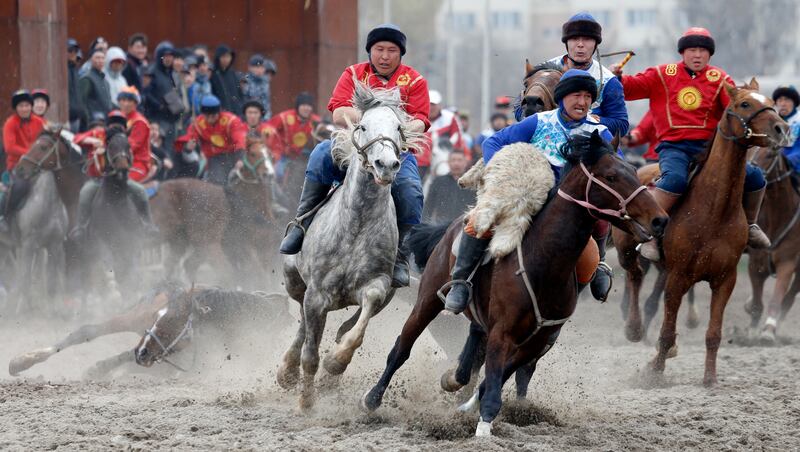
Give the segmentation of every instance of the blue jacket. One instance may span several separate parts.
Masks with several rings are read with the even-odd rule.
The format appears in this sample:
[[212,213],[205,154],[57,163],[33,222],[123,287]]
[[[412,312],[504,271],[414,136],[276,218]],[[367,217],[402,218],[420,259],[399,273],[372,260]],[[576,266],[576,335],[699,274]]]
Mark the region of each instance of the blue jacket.
[[800,113],[796,109],[787,117],[783,119],[790,125],[790,145],[784,148],[783,151],[785,155],[794,168],[796,172],[800,173],[800,139],[797,138],[800,137]]

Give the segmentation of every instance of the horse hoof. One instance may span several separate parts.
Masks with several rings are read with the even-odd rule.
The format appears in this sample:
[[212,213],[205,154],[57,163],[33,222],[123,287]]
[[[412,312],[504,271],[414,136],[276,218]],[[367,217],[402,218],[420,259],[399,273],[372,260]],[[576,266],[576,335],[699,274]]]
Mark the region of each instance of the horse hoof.
[[678,356],[678,348],[677,344],[675,344],[667,351],[666,358],[669,359],[674,358]]
[[479,394],[477,390],[473,395],[468,401],[463,404],[459,406],[457,410],[460,412],[466,413],[475,411],[479,409],[480,405],[479,398]]
[[774,345],[777,341],[775,330],[770,328],[766,328],[761,332],[760,337],[761,341],[769,345]]
[[277,373],[276,379],[279,386],[285,390],[290,390],[296,386],[299,379],[299,367],[289,367],[282,365],[279,369]]
[[714,376],[705,376],[704,378],[703,385],[708,388],[709,388],[713,387],[717,385],[717,380],[716,375],[712,375]]
[[299,404],[300,410],[305,413],[311,412],[315,404],[315,396],[313,392],[309,393],[305,392],[300,395]]
[[341,375],[346,369],[348,364],[344,364],[337,360],[333,354],[329,354],[325,359],[323,363],[324,368],[329,374],[334,375]]
[[361,398],[359,404],[361,410],[366,413],[371,413],[378,409],[381,405],[382,401],[382,397],[373,395],[373,391],[375,391],[375,387],[373,389],[366,392],[364,394]]
[[478,437],[488,437],[492,436],[491,430],[492,428],[492,423],[483,421],[482,417],[477,426],[475,436]]
[[698,327],[700,323],[699,318],[696,312],[694,311],[689,311],[689,313],[686,320],[686,326],[690,329],[694,329]]
[[440,380],[440,384],[443,390],[447,392],[455,392],[459,390],[464,386],[457,381],[455,377],[455,369],[450,369],[443,373]]
[[632,326],[628,324],[625,329],[625,333],[626,339],[632,342],[638,342],[642,341],[643,337],[643,329],[641,325]]
[[16,357],[10,361],[8,369],[9,375],[16,377],[22,372],[30,368],[34,363],[29,360],[25,357]]
[[752,316],[752,306],[753,308],[752,298],[748,298],[743,307],[744,311],[748,314],[751,314]]

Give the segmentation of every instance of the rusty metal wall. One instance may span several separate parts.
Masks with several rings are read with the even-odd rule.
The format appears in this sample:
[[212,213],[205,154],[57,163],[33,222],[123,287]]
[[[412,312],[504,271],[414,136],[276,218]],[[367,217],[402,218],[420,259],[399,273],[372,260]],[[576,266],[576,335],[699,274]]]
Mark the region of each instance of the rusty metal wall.
[[211,56],[217,44],[226,43],[237,51],[235,66],[238,70],[245,71],[248,58],[252,53],[261,53],[274,60],[278,67],[278,74],[273,80],[273,113],[293,107],[295,94],[304,90],[314,93],[319,108],[324,109],[334,84],[345,67],[355,62],[357,57],[358,0],[177,0],[167,1],[145,0],[66,0],[68,16],[68,35],[78,40],[84,52],[96,36],[102,36],[112,44],[127,49],[127,37],[134,32],[143,32],[148,35],[150,42],[148,51],[152,52],[159,41],[167,39],[181,47],[202,43],[208,45]]

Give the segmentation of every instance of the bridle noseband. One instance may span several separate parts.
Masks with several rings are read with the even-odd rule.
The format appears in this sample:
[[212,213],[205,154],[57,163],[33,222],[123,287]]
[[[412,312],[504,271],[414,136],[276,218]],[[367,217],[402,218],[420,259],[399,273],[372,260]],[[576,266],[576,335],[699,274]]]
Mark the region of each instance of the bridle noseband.
[[[581,161],[580,167],[588,179],[585,191],[585,200],[576,199],[561,189],[558,190],[558,195],[567,200],[575,203],[587,209],[591,212],[594,211],[604,215],[615,217],[625,221],[631,221],[634,219],[627,214],[627,205],[637,196],[646,190],[646,186],[642,185],[635,190],[626,198],[621,195],[614,189],[597,178],[589,172],[585,165]],[[605,209],[597,207],[589,202],[589,195],[591,187],[593,183],[597,184],[619,200],[620,209]]]
[[[402,147],[393,139],[380,134],[370,140],[363,145],[359,145],[356,139],[356,132],[359,131],[365,132],[367,130],[363,125],[359,124],[355,126],[351,135],[351,140],[353,145],[358,152],[365,169],[370,167],[366,151],[373,145],[380,142],[389,142],[392,146],[395,152],[395,156],[399,159],[401,154],[406,148]],[[402,142],[405,143],[406,139],[401,125],[398,125],[397,129],[400,135]]]
[[765,106],[758,110],[748,117],[745,118],[737,113],[730,107],[727,108],[725,112],[726,116],[726,124],[730,123],[730,117],[736,118],[739,122],[743,129],[743,134],[740,136],[732,135],[728,135],[722,130],[721,123],[717,125],[717,130],[724,139],[731,141],[737,142],[742,139],[749,140],[747,139],[761,137],[771,139],[768,134],[758,133],[754,133],[750,126],[750,124],[757,116],[766,111],[777,111],[771,106]]
[[263,178],[258,176],[258,167],[267,161],[267,155],[265,151],[255,163],[250,163],[246,151],[242,156],[241,160],[244,168],[254,177],[251,178],[245,177],[240,168],[236,168],[234,172],[237,177],[241,182],[256,185],[263,183]]
[[196,301],[192,297],[189,316],[181,332],[177,335],[175,339],[165,346],[164,344],[152,329],[146,329],[144,337],[151,337],[161,349],[161,353],[156,362],[164,361],[182,372],[187,372],[187,370],[171,361],[167,358],[174,350],[178,343],[185,339],[191,340],[194,335],[193,323],[195,311],[207,313],[211,308],[198,306]]
[[20,160],[29,162],[35,166],[36,170],[32,175],[42,171],[44,162],[48,160],[51,155],[55,153],[56,165],[53,169],[53,171],[59,171],[64,168],[62,167],[60,154],[58,151],[58,145],[63,139],[60,135],[60,130],[56,135],[52,136],[48,134],[41,135],[41,137],[48,137],[53,140],[53,144],[44,154],[42,158],[37,161],[30,157],[27,153],[21,156]]

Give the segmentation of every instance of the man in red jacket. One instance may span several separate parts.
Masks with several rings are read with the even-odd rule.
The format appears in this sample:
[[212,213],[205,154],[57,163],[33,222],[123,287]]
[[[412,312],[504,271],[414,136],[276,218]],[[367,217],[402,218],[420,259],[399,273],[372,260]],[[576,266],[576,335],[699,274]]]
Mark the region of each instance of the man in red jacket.
[[178,152],[194,152],[199,148],[208,163],[205,177],[207,181],[220,185],[225,185],[229,173],[234,167],[246,146],[247,126],[233,113],[221,110],[220,100],[215,95],[206,95],[201,101],[201,115],[196,118],[189,127],[187,133],[176,141],[175,147]]
[[150,142],[150,127],[148,121],[137,109],[141,101],[137,88],[133,87],[126,87],[121,90],[117,97],[117,101],[121,112],[125,115],[127,122],[127,127],[128,139],[131,149],[133,161],[129,175],[130,179],[137,182],[141,182],[149,178],[152,166]]
[[15,111],[6,121],[3,127],[3,143],[6,156],[6,173],[3,177],[3,182],[7,184],[6,192],[0,192],[0,232],[7,232],[9,228],[6,218],[11,198],[10,193],[16,187],[15,199],[21,199],[26,194],[28,184],[21,182],[14,187],[14,180],[12,171],[23,155],[25,155],[40,133],[44,129],[45,123],[41,117],[32,114],[33,96],[26,90],[20,90],[13,93],[11,101],[12,107]]
[[622,144],[628,147],[634,147],[647,144],[648,148],[642,156],[648,164],[658,162],[658,156],[656,149],[658,142],[652,115],[649,110],[642,118],[636,127],[630,132],[628,136],[622,138]]
[[[668,212],[688,186],[688,168],[714,135],[717,125],[730,101],[722,83],[734,84],[733,80],[721,69],[710,65],[709,61],[715,50],[715,43],[708,30],[697,26],[688,29],[678,41],[678,50],[682,57],[682,61],[650,68],[634,76],[623,75],[619,64],[612,65],[610,70],[621,79],[626,100],[649,99],[658,142],[657,148],[661,175],[653,195],[664,210]],[[766,184],[762,171],[748,163],[744,185],[744,208],[749,227],[748,245],[754,248],[768,248],[771,242],[756,223]],[[651,260],[658,260],[660,255],[656,242],[652,240],[641,245],[640,254]]]
[[[281,184],[285,184],[287,169],[290,165],[293,169],[302,170],[306,165],[306,159],[301,156],[309,156],[315,145],[313,132],[322,119],[313,112],[315,102],[312,95],[306,92],[301,92],[296,98],[295,108],[284,111],[272,117],[268,122],[270,129],[267,144],[272,153],[273,160],[276,164],[276,175]],[[298,164],[292,164],[299,160]]]
[[[427,81],[414,69],[401,63],[401,59],[406,51],[406,36],[393,24],[383,24],[370,31],[367,38],[366,48],[370,60],[346,68],[335,87],[327,108],[332,113],[334,124],[339,127],[346,127],[348,121],[358,123],[361,114],[351,104],[356,80],[373,88],[398,88],[406,111],[414,119],[405,127],[416,132],[425,132],[429,126],[429,99]],[[413,226],[421,221],[423,200],[422,187],[416,159],[412,153],[401,157],[401,167],[392,186],[392,194],[396,208],[399,236],[399,244],[392,282],[392,287],[403,287],[409,285],[409,276],[404,239]],[[306,178],[297,212],[298,218],[311,210],[325,198],[333,183],[343,181],[345,172],[334,164],[330,154],[331,142],[327,140],[317,145],[310,157],[306,172]],[[301,222],[296,220],[292,222],[280,247],[280,252],[284,254],[296,254],[301,250],[304,232],[312,220],[310,216]]]

